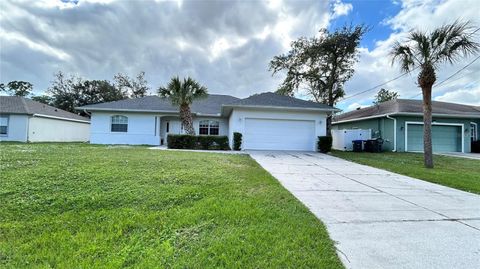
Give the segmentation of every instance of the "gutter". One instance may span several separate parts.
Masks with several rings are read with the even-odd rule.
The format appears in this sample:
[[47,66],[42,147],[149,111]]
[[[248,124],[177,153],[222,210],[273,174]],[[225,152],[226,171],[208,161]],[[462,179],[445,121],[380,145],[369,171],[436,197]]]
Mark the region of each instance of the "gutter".
[[310,112],[336,112],[341,111],[340,109],[336,108],[326,108],[304,107],[296,107],[274,106],[263,106],[265,105],[260,106],[252,105],[222,105],[221,108],[221,115],[224,115],[228,117],[231,112],[231,110],[236,109],[261,109],[274,110],[289,111]]
[[73,119],[69,118],[59,117],[47,115],[41,114],[33,114],[33,117],[41,117],[46,118],[57,119],[61,120],[77,122],[86,123],[90,124],[90,121],[82,120]]
[[390,113],[392,114],[385,114],[370,116],[366,117],[358,118],[351,119],[338,121],[332,122],[332,125],[343,123],[359,121],[364,120],[378,118],[386,117],[388,115],[395,115],[395,113]]
[[178,111],[164,110],[157,110],[137,109],[125,109],[105,108],[97,108],[79,107],[75,107],[75,110],[99,111],[116,112],[131,112],[136,113],[141,112],[158,113],[173,114],[178,113]]
[[263,106],[253,105],[222,105],[222,108],[251,108],[255,109],[259,108],[274,109],[288,110],[311,111],[329,111],[336,112],[341,111],[340,109],[336,108],[325,108],[305,107],[295,107],[275,106],[267,106],[261,105]]
[[[364,117],[356,118],[345,120],[343,120],[332,122],[332,125],[350,122],[352,122],[370,119],[379,118],[390,116],[418,116],[423,117],[423,113],[409,112],[393,112],[395,113],[391,113],[378,115]],[[458,114],[444,114],[432,113],[432,117],[454,118],[479,118],[480,120],[480,114],[464,114],[466,115]]]
[[392,152],[396,152],[397,150],[397,120],[396,118],[392,118],[391,116],[387,114],[386,117],[387,118],[393,120],[394,128],[393,126],[394,130],[393,135],[394,136],[393,141],[394,139],[393,144],[393,148]]

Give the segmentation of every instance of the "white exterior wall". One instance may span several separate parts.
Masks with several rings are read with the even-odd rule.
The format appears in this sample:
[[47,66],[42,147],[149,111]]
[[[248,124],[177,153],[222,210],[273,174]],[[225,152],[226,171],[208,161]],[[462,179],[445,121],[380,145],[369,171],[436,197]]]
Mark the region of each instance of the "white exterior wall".
[[85,142],[89,140],[90,123],[71,121],[56,119],[40,117],[29,117],[28,140],[30,142]]
[[[233,147],[233,133],[238,132],[244,134],[245,132],[245,119],[249,118],[287,120],[310,120],[315,121],[315,136],[326,136],[326,119],[327,115],[326,112],[304,112],[288,111],[265,109],[244,109],[234,108],[229,118],[229,135],[230,146]],[[290,130],[285,130],[286,133]],[[315,150],[314,148],[311,150]]]
[[6,115],[9,117],[8,128],[8,132],[6,136],[4,135],[0,135],[0,141],[15,141],[26,142],[27,140],[28,124],[28,120],[29,116],[27,115],[4,114],[1,115]]
[[[135,113],[113,112],[92,112],[91,117],[91,123],[90,142],[93,144],[117,144],[146,145],[160,145],[160,115],[152,113]],[[128,128],[127,132],[111,132],[111,116],[115,115],[122,115],[128,117]],[[155,127],[155,120],[157,121],[156,128]]]

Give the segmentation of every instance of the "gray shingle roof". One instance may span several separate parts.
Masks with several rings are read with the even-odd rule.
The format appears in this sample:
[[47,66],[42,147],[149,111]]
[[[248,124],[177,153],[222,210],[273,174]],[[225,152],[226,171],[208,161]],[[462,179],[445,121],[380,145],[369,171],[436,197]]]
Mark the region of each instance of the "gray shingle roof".
[[[345,113],[335,116],[334,121],[342,121],[389,114],[414,113],[423,114],[423,104],[422,100],[400,99],[389,101],[368,107]],[[437,114],[457,116],[480,116],[480,110],[473,106],[445,102],[433,101],[432,104],[432,113]]]
[[[286,96],[279,95],[274,93],[269,92],[253,95],[244,99],[240,99],[232,96],[211,94],[206,98],[194,101],[191,107],[192,112],[198,114],[220,115],[222,110],[222,106],[267,106],[284,107],[303,108],[326,109],[332,109],[332,107],[325,105]],[[96,110],[127,111],[152,111],[178,113],[178,107],[171,105],[169,99],[163,98],[156,96],[147,96],[141,98],[127,99],[119,101],[88,105],[76,108],[80,110],[84,109],[93,111]]]
[[[88,105],[77,108],[77,109],[96,110],[96,109],[103,110],[110,110],[114,111],[117,110],[124,111],[122,110],[139,111],[153,111],[177,113],[179,109],[175,106],[172,105],[169,99],[156,96],[146,96],[146,97],[131,99],[127,99],[118,101],[103,103]],[[222,104],[229,104],[240,99],[232,96],[211,94],[208,97],[193,101],[191,108],[192,112],[198,114],[205,114],[216,115],[220,113]]]
[[29,114],[27,115],[40,114],[50,116],[70,119],[77,120],[89,121],[89,119],[67,111],[60,109],[26,98],[15,96],[0,96],[0,113],[11,114]]
[[242,99],[227,105],[236,106],[265,106],[280,107],[303,108],[310,108],[319,109],[336,110],[328,105],[300,99],[292,97],[281,95],[271,92],[266,92],[264,93],[256,94],[244,99]]

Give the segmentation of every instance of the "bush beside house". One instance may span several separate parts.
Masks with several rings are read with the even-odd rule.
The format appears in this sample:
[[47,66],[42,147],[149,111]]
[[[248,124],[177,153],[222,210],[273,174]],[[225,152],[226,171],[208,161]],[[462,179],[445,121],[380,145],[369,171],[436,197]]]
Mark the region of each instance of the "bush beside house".
[[331,151],[332,145],[332,137],[330,136],[319,136],[318,139],[318,150],[323,153],[326,153]]
[[234,132],[233,135],[233,149],[237,151],[241,149],[242,139],[242,134],[237,132]]
[[199,136],[191,135],[173,135],[171,134],[167,136],[167,142],[168,148],[175,149],[187,149],[210,150],[230,150],[227,136],[215,136],[203,135]]

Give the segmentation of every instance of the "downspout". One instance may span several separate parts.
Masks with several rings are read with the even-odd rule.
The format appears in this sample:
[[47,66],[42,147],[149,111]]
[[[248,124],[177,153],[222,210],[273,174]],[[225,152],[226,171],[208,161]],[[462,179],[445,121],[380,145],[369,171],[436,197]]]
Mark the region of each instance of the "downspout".
[[394,131],[393,136],[393,148],[392,152],[396,152],[397,150],[397,146],[396,148],[397,142],[397,133],[396,135],[397,129],[397,122],[396,118],[389,117],[391,116],[390,115],[386,115],[386,118],[393,120],[394,127],[393,128]]

